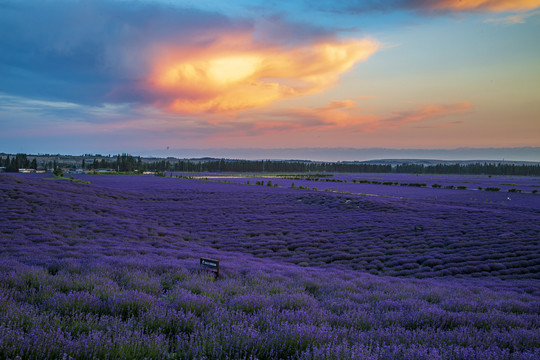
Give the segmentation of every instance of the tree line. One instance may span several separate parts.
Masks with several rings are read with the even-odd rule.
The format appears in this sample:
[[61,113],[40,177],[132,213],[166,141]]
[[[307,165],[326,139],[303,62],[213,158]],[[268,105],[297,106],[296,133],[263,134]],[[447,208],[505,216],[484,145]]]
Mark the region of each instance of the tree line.
[[26,154],[16,154],[13,158],[9,155],[5,158],[0,157],[0,167],[5,167],[5,172],[17,172],[21,169],[26,169],[30,168],[35,169],[38,167],[36,158],[30,161]]
[[395,167],[392,172],[401,173],[443,174],[483,175],[509,175],[532,176],[536,176],[540,175],[540,165],[534,165],[524,164],[518,165],[514,164],[494,163],[486,163],[456,164],[439,164],[426,166],[417,164],[400,164]]
[[[321,162],[285,160],[241,160],[219,159],[179,160],[170,158],[151,161],[123,153],[114,157],[102,158],[83,158],[80,167],[86,170],[100,170],[105,169],[121,172],[136,172],[141,173],[146,171],[163,172],[169,171],[184,172],[256,172],[311,173],[402,173],[429,174],[497,175],[540,176],[540,165],[523,164],[519,165],[513,164],[495,163],[447,164],[426,165],[418,164],[399,164],[395,166],[388,164],[372,164],[356,162]],[[0,157],[0,167],[5,167],[6,172],[16,172],[23,168],[38,169],[38,163],[35,156],[31,161],[26,154],[18,154],[14,156]],[[70,168],[74,166],[73,164],[59,164],[49,161],[39,163],[40,169],[47,170],[55,170],[59,167]]]

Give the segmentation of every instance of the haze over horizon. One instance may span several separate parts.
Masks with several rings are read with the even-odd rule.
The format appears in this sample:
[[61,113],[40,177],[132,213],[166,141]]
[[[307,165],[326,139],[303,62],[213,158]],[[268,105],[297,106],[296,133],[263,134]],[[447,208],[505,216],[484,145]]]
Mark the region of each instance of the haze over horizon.
[[396,0],[381,2],[351,0],[306,2],[301,0],[273,3],[243,0],[194,2],[186,1],[52,0],[44,2],[0,0],[0,152],[55,153],[129,152],[135,154],[162,156],[177,150],[216,157],[261,158],[250,150],[257,149],[268,153],[264,158],[304,158],[309,155],[315,160],[368,160],[364,157],[405,158],[390,151],[379,156],[364,149],[391,149],[414,158],[438,153],[442,161],[456,155],[483,160],[481,148],[500,149],[485,153],[493,159],[539,161],[540,127],[540,0],[467,0]]

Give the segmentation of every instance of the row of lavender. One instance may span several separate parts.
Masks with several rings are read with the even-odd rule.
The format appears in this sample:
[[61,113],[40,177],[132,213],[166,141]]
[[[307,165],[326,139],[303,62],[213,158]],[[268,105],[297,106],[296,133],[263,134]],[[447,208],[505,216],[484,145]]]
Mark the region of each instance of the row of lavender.
[[60,260],[53,256],[39,259],[38,264],[28,265],[32,260],[1,260],[0,265],[0,357],[32,359],[87,358],[160,359],[164,358],[259,359],[505,359],[534,359],[540,356],[538,326],[540,321],[538,297],[512,291],[494,291],[478,285],[468,286],[444,282],[401,280],[337,271],[326,273],[318,269],[306,270],[265,261],[256,263],[240,256],[227,267],[219,280],[193,269],[194,259],[176,260],[157,255],[102,258],[97,260],[77,259]]
[[[453,226],[441,224],[485,213],[508,220],[524,216],[523,222],[512,223],[521,231],[503,235],[502,228],[484,229],[505,241],[468,246],[468,255],[496,256],[498,261],[537,254],[538,243],[516,239],[537,226],[529,220],[538,212],[493,205],[490,209],[371,197],[355,197],[346,195],[153,177],[91,176],[92,185],[24,176],[4,175],[0,177],[0,199],[6,215],[0,219],[0,358],[80,358],[151,358],[352,359],[534,359],[540,357],[540,288],[538,280],[527,278],[532,268],[522,264],[527,271],[509,282],[498,279],[509,275],[488,271],[489,276],[477,278],[416,279],[379,277],[350,269],[354,261],[322,261],[319,266],[303,268],[289,263],[297,255],[285,256],[283,246],[300,245],[288,252],[297,253],[308,263],[316,264],[301,244],[311,241],[313,249],[321,245],[324,237],[329,255],[333,246],[342,255],[360,247],[359,257],[371,252],[378,241],[361,239],[360,229],[371,231],[381,243],[389,244],[387,254],[370,254],[382,263],[421,253],[413,237],[399,247],[387,241],[393,225],[395,230],[403,228],[419,238],[433,232],[428,224],[441,225],[440,233],[464,226],[458,220]],[[201,255],[220,258],[222,270],[219,280],[198,271],[198,259]],[[454,242],[454,246],[435,245],[442,260],[457,255],[466,243],[457,232],[444,240]],[[258,245],[270,251],[259,258],[245,254]],[[215,250],[235,235],[243,240]],[[422,229],[412,227],[423,218]],[[461,211],[470,211],[466,217],[457,217]],[[358,218],[362,212],[371,217]],[[351,212],[354,216],[339,220]],[[338,236],[345,230],[350,236]],[[407,226],[392,223],[409,222]]]
[[[279,188],[218,183],[170,178],[127,176],[88,176],[94,184],[76,187],[78,192],[66,194],[62,183],[51,184],[44,190],[41,182],[28,178],[23,187],[34,189],[35,194],[9,185],[4,194],[14,200],[24,196],[25,200],[10,202],[10,215],[4,218],[2,233],[6,253],[20,254],[23,242],[30,247],[37,243],[58,244],[58,250],[68,254],[85,243],[106,248],[113,256],[118,250],[115,244],[106,245],[110,238],[149,243],[167,242],[169,248],[178,246],[177,239],[191,240],[223,250],[250,253],[257,256],[305,266],[337,267],[395,276],[437,277],[460,276],[539,279],[540,275],[540,226],[537,209],[496,204],[450,202],[427,200],[409,200]],[[101,233],[109,234],[103,241]],[[146,224],[159,224],[153,228]]]
[[470,189],[478,189],[478,187],[499,187],[502,191],[506,191],[512,188],[518,188],[524,192],[531,192],[532,190],[540,188],[540,178],[533,176],[502,176],[480,175],[459,175],[447,174],[443,175],[429,174],[382,173],[368,173],[356,174],[352,173],[318,174],[262,174],[258,173],[250,174],[224,173],[173,173],[173,175],[178,175],[204,177],[206,176],[218,178],[262,178],[311,179],[323,182],[343,182],[347,183],[362,182],[366,181],[375,183],[379,182],[406,183],[424,183],[429,187],[435,184],[461,186],[465,186]]
[[[521,206],[469,201],[456,197],[435,201],[436,196],[425,201],[359,196],[254,186],[247,187],[231,184],[217,184],[168,179],[159,183],[170,196],[164,202],[144,201],[138,205],[152,208],[152,213],[163,218],[177,210],[174,195],[180,182],[185,189],[194,189],[188,196],[181,198],[183,213],[176,220],[177,224],[213,246],[231,251],[249,252],[260,257],[270,257],[302,265],[339,266],[389,275],[428,277],[468,274],[475,276],[525,277],[538,278],[540,227],[536,219],[538,214],[532,194],[525,194],[533,204],[525,208],[527,201],[522,201]],[[121,180],[116,180],[117,185],[107,178],[107,186],[123,186]],[[150,177],[142,182],[157,182]]]
[[[540,188],[540,179],[535,177],[512,177],[437,175],[387,174],[333,174],[329,176],[318,177],[317,175],[307,176],[275,175],[257,175],[249,176],[233,174],[228,175],[212,174],[195,174],[196,178],[225,182],[267,186],[292,187],[301,189],[359,194],[410,199],[421,199],[442,200],[460,202],[475,202],[487,204],[504,204],[508,206],[520,206],[540,208],[540,202],[538,192]],[[175,174],[173,176],[193,177],[193,174]]]

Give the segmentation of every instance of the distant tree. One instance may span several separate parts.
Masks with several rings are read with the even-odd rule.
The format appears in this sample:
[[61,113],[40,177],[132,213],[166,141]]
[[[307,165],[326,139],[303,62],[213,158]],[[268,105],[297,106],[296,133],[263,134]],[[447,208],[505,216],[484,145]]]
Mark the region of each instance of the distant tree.
[[6,160],[6,171],[9,172],[17,172],[22,168],[29,168],[30,166],[30,162],[28,159],[26,154],[18,153],[15,157],[11,158],[10,159],[9,154]]
[[35,170],[37,170],[37,166],[38,167],[36,158],[34,158],[31,163],[30,167]]
[[8,156],[6,164],[6,172],[18,172],[18,165],[16,159],[17,158],[11,158]]
[[53,172],[53,175],[58,177],[62,177],[63,176],[63,172],[61,168],[57,167]]
[[30,166],[30,162],[27,157],[27,155],[23,153],[18,153],[20,154],[17,154],[15,159],[18,168],[29,168]]
[[82,164],[82,169],[85,169],[85,160],[83,157]]

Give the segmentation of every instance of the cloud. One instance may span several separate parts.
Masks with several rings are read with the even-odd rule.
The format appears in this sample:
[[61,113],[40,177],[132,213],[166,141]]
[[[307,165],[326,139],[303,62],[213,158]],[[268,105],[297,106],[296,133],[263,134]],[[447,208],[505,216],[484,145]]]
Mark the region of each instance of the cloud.
[[411,10],[426,15],[432,14],[455,13],[494,12],[515,12],[528,11],[540,7],[540,0],[413,0],[365,1],[353,0],[338,3],[333,2],[321,7],[325,9],[340,12],[357,12],[355,13],[375,11],[389,12],[407,10]]
[[508,16],[501,18],[497,18],[487,19],[483,21],[486,23],[493,23],[506,25],[521,24],[525,23],[527,18],[532,16],[539,15],[540,11],[531,11],[531,12],[516,14]]
[[96,106],[106,103],[129,103],[140,106],[152,105],[169,112],[188,114],[233,112],[263,106],[282,99],[320,92],[336,84],[340,75],[375,52],[378,46],[373,40],[339,39],[330,31],[308,24],[293,24],[277,16],[259,19],[233,18],[213,12],[179,7],[158,3],[95,0],[67,1],[42,2],[0,2],[0,92],[13,95],[50,101],[59,101]]
[[519,11],[526,11],[540,7],[540,0],[412,0],[410,1],[405,1],[410,8],[417,9],[424,9],[428,11],[457,12],[496,12]]
[[[0,3],[0,68],[3,80],[0,84],[0,91],[16,95],[89,104],[108,102],[146,102],[152,95],[138,88],[150,70],[151,52],[156,43],[176,43],[187,44],[205,41],[212,32],[232,32],[236,29],[248,29],[253,25],[243,20],[234,21],[218,14],[151,3],[83,0],[79,1],[18,2]],[[119,91],[119,89],[132,89],[129,91]]]
[[452,114],[462,114],[471,108],[471,104],[468,102],[459,102],[461,103],[445,104],[419,104],[416,109],[408,110],[395,111],[388,117],[378,120],[375,122],[368,125],[365,129],[366,131],[370,131],[382,129],[392,129],[405,126],[414,123],[418,123]]
[[154,62],[154,68],[148,83],[162,98],[154,104],[173,112],[186,113],[211,113],[234,112],[264,106],[278,100],[320,92],[336,84],[340,75],[350,69],[356,63],[367,58],[377,50],[377,44],[370,40],[356,40],[316,39],[309,44],[286,47],[269,43],[260,44],[253,41],[251,32],[233,36],[222,35],[212,41],[195,49],[182,47],[165,48],[157,52]]
[[384,114],[375,113],[361,102],[350,100],[334,101],[320,107],[253,109],[240,113],[233,117],[224,117],[219,114],[204,117],[167,113],[150,106],[134,109],[130,106],[109,104],[102,106],[81,105],[72,103],[35,100],[0,94],[0,117],[3,121],[2,139],[6,141],[17,139],[21,143],[29,143],[30,139],[36,143],[50,143],[53,149],[55,141],[64,145],[68,143],[79,147],[83,145],[88,149],[117,147],[150,146],[202,147],[207,145],[227,147],[242,146],[288,146],[292,143],[298,146],[351,146],[358,138],[369,142],[381,136],[398,138],[405,133],[413,133],[422,128],[432,128],[440,134],[446,128],[459,125],[463,114],[467,114],[472,107],[468,102],[448,103],[409,104],[404,108]]
[[[301,132],[337,130],[342,131],[367,133],[382,130],[391,130],[413,125],[424,125],[449,115],[463,114],[471,109],[471,104],[467,102],[444,104],[429,103],[425,104],[416,104],[414,109],[396,110],[385,116],[366,112],[357,102],[350,100],[332,102],[323,107],[315,108],[293,108],[261,112],[256,110],[239,116],[237,122],[230,122],[229,125],[233,124],[237,125],[236,135],[264,135],[285,132]],[[438,123],[430,126],[442,128],[457,124],[456,120],[450,123]],[[241,120],[245,118],[253,119],[252,124],[248,128]]]

